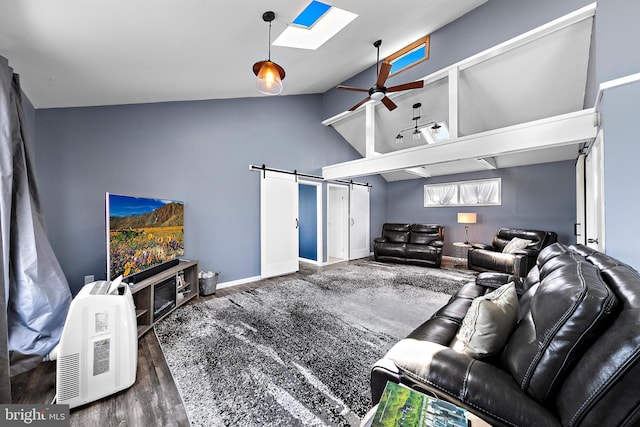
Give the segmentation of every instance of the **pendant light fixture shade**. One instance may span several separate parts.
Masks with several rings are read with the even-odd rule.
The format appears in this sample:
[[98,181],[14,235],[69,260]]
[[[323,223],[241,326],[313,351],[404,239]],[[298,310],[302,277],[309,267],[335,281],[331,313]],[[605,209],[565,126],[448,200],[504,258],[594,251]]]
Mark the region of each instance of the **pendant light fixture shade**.
[[268,95],[275,95],[280,94],[283,88],[282,81],[285,77],[285,71],[281,66],[270,60],[271,32],[271,23],[275,17],[275,13],[271,11],[266,11],[262,17],[264,21],[269,23],[268,60],[256,62],[253,66],[253,71],[256,76],[256,86],[261,93]]
[[284,68],[273,62],[268,60],[266,61],[260,61],[254,64],[253,69],[255,75],[257,76],[256,81],[256,85],[259,91],[268,95],[276,95],[280,93],[283,87],[282,83],[282,79],[284,79],[285,73]]

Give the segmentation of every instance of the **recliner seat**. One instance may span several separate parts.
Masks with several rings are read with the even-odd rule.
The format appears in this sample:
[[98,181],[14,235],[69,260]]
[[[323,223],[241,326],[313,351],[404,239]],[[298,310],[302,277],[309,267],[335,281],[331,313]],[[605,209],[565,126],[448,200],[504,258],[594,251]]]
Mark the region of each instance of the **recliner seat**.
[[[534,230],[527,230],[507,228],[501,228],[495,235],[491,244],[472,243],[472,248],[468,251],[467,258],[468,268],[477,271],[496,271],[511,274],[524,278],[535,264],[536,258],[542,249],[557,241],[557,234],[553,232]],[[526,239],[531,241],[528,246],[513,253],[503,253],[504,247],[514,238]]]

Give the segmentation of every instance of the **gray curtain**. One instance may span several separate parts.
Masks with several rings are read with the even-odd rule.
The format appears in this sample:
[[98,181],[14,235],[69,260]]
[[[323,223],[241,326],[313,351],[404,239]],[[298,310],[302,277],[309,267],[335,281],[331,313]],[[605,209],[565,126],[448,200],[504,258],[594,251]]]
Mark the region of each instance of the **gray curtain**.
[[0,57],[0,262],[4,309],[0,318],[0,341],[6,336],[7,344],[0,355],[0,370],[6,368],[6,350],[8,350],[10,374],[12,376],[36,367],[59,341],[71,299],[69,286],[47,238],[36,185],[33,159],[29,150],[19,80],[5,58]]

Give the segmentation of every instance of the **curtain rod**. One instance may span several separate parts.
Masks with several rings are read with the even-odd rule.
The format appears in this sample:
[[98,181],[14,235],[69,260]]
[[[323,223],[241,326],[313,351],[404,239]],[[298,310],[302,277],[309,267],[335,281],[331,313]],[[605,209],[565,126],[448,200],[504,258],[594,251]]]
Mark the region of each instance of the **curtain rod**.
[[342,180],[327,180],[320,176],[297,172],[297,170],[292,171],[277,169],[268,167],[264,164],[260,166],[253,165],[249,165],[249,169],[253,171],[260,171],[265,172],[267,171],[276,172],[294,175],[306,178],[313,179],[325,182],[331,182],[347,184],[352,185],[358,185],[368,187],[373,187],[368,183],[360,183],[352,181]]

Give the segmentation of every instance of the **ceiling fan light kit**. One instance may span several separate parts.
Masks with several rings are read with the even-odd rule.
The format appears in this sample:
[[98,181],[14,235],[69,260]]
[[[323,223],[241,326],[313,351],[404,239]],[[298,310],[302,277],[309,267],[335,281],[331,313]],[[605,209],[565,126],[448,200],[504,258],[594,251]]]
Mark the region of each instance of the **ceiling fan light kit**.
[[268,95],[276,95],[282,92],[283,86],[282,81],[285,77],[285,71],[281,66],[271,61],[270,57],[271,35],[271,23],[275,18],[275,13],[271,11],[268,11],[262,14],[263,21],[268,22],[269,26],[268,53],[268,60],[256,62],[253,66],[253,71],[256,76],[256,86],[261,93]]
[[377,58],[376,62],[377,72],[377,79],[374,85],[369,89],[359,88],[341,85],[337,86],[337,89],[356,91],[362,92],[366,92],[370,95],[349,109],[349,111],[353,111],[365,103],[370,100],[381,101],[390,112],[398,106],[386,95],[388,93],[421,88],[424,86],[424,81],[420,80],[395,86],[389,87],[385,86],[386,81],[389,76],[392,66],[390,62],[382,62],[380,65],[379,54],[379,50],[382,40],[377,40],[372,44],[377,50]]

